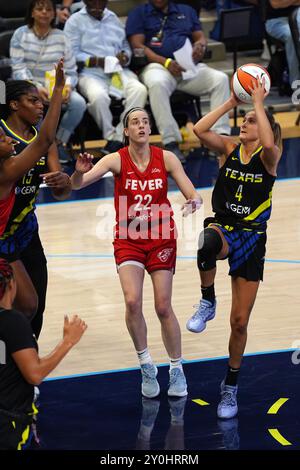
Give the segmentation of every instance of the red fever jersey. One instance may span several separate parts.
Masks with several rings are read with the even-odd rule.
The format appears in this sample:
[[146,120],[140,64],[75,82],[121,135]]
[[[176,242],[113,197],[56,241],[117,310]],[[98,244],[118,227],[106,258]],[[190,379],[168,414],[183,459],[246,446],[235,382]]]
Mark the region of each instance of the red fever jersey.
[[119,175],[115,176],[115,205],[116,215],[115,238],[118,239],[136,240],[144,246],[151,245],[151,241],[158,240],[174,240],[177,236],[171,205],[167,197],[168,187],[168,177],[164,162],[162,149],[154,146],[150,146],[151,157],[148,165],[145,171],[141,172],[132,160],[127,146],[119,150],[121,160],[121,170]]
[[5,229],[15,201],[15,188],[13,187],[8,197],[2,200],[0,200],[0,236],[2,235]]

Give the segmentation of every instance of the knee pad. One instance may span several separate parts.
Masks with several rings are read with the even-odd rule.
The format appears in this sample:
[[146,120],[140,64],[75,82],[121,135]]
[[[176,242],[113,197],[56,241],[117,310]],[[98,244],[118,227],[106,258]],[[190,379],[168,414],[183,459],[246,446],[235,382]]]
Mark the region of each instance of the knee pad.
[[215,230],[211,228],[207,228],[200,233],[198,243],[197,261],[198,269],[201,271],[208,271],[216,267],[216,260],[217,254],[221,251],[223,244],[222,239],[219,233]]

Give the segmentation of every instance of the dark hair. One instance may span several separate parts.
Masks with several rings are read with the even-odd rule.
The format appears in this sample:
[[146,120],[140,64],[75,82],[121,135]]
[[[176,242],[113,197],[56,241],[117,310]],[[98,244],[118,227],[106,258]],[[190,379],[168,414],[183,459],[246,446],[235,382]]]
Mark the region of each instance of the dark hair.
[[55,0],[32,0],[28,6],[28,7],[25,20],[28,27],[31,28],[34,24],[34,20],[32,17],[32,13],[34,8],[39,4],[43,4],[47,2],[48,2],[52,5],[54,13],[54,17],[50,24],[52,28],[55,26],[56,16],[56,5],[54,1]]
[[[130,114],[136,111],[142,111],[146,113],[149,119],[150,127],[151,125],[151,119],[149,114],[144,108],[140,107],[133,107],[127,111],[123,118],[123,127],[126,128],[128,127],[128,122]],[[128,146],[129,144],[129,139],[127,135],[126,137],[124,132],[123,137],[123,144],[124,146]]]
[[281,127],[279,123],[275,121],[275,119],[273,115],[270,111],[266,110],[265,111],[266,115],[270,124],[274,137],[274,141],[275,143],[279,148],[282,151],[283,146],[282,141]]
[[31,82],[23,80],[10,80],[6,82],[5,93],[6,93],[5,100],[6,104],[1,106],[0,111],[1,109],[1,118],[7,119],[11,112],[10,102],[15,100],[18,101],[21,97],[23,95],[27,94],[30,90],[35,89],[36,91],[36,86]]
[[6,287],[9,281],[14,277],[12,268],[11,266],[6,259],[0,258],[0,300],[2,299],[5,293]]

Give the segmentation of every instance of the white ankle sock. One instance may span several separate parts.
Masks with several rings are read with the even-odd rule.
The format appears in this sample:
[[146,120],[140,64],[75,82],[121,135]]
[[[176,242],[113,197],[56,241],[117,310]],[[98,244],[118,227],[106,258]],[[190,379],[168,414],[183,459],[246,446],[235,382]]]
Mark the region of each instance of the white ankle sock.
[[141,365],[148,363],[152,363],[153,362],[150,354],[148,350],[148,348],[145,349],[141,351],[136,351],[140,364]]
[[174,358],[169,358],[170,362],[170,370],[174,369],[175,368],[180,368],[182,371],[182,358],[180,357],[181,358],[172,359]]

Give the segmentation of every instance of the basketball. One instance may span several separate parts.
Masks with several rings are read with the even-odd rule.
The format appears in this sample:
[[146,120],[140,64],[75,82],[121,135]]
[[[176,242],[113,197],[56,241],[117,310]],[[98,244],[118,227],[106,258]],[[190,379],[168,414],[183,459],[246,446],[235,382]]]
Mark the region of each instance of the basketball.
[[265,92],[269,93],[271,82],[269,74],[265,68],[259,65],[250,63],[239,67],[233,76],[232,85],[233,91],[237,99],[244,103],[251,103],[251,90],[253,87],[252,80],[258,78],[259,76],[260,82],[264,76],[265,82]]

